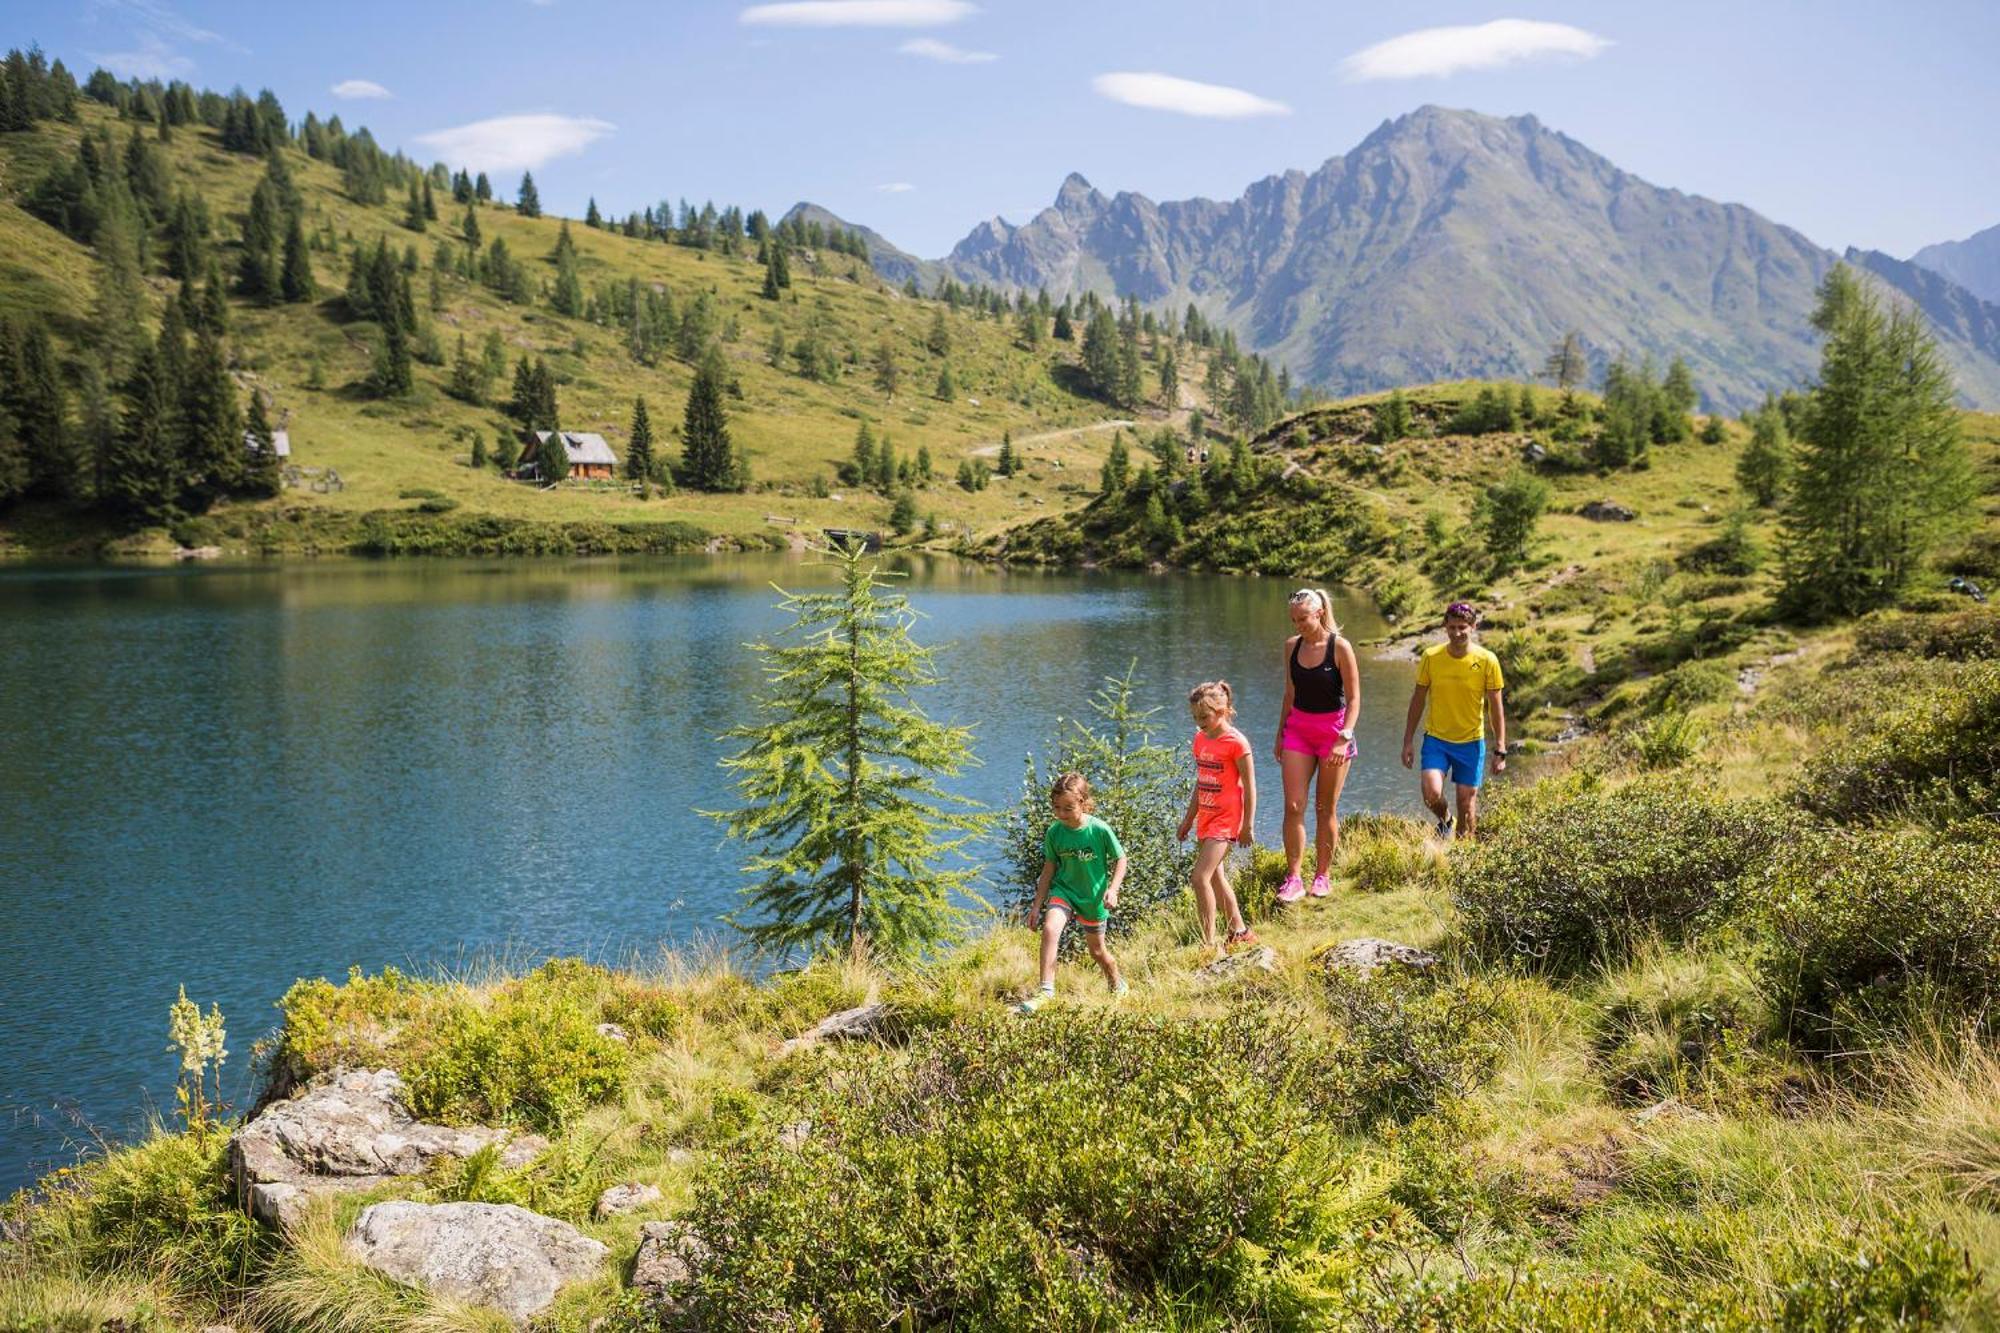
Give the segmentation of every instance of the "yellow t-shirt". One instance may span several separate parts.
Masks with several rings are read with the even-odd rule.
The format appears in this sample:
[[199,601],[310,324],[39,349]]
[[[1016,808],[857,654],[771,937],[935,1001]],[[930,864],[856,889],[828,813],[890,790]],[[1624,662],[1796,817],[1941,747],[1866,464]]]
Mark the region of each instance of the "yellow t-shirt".
[[1486,648],[1470,644],[1464,657],[1452,657],[1448,644],[1437,644],[1423,651],[1417,671],[1417,683],[1428,688],[1429,713],[1426,732],[1439,739],[1453,744],[1482,740],[1484,733],[1484,703],[1486,691],[1504,688],[1504,678],[1497,657]]

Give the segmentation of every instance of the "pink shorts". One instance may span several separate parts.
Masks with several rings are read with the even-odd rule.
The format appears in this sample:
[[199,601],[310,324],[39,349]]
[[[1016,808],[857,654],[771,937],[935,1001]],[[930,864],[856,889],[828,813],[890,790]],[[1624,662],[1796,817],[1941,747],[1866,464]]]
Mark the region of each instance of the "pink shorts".
[[[1321,760],[1331,757],[1339,740],[1339,732],[1345,724],[1346,709],[1328,713],[1310,713],[1294,708],[1287,716],[1281,739],[1281,749],[1301,753]],[[1351,740],[1346,743],[1345,758],[1352,759],[1357,753],[1357,745]]]

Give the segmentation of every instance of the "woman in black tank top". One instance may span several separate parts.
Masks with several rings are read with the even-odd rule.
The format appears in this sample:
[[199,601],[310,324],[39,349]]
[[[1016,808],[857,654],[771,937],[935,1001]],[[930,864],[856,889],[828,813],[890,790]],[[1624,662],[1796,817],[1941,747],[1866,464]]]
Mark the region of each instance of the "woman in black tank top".
[[[1329,875],[1339,838],[1337,804],[1356,750],[1353,739],[1359,700],[1358,666],[1351,644],[1340,636],[1326,591],[1305,588],[1291,596],[1289,609],[1296,633],[1286,647],[1286,682],[1275,749],[1285,792],[1283,831],[1288,873],[1278,892],[1279,901],[1289,903],[1307,896],[1324,897],[1331,891]],[[1309,890],[1301,878],[1306,800],[1317,778],[1315,874]]]

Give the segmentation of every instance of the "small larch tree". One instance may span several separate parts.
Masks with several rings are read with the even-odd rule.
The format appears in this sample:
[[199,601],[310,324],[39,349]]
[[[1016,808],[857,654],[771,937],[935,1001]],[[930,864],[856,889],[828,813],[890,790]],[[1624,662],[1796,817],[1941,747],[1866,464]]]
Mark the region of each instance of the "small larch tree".
[[1547,482],[1523,469],[1517,468],[1485,490],[1476,509],[1484,543],[1497,575],[1509,572],[1524,562],[1529,554],[1538,523],[1549,502],[1551,489]]
[[721,762],[735,776],[740,808],[712,815],[752,850],[746,865],[745,908],[734,921],[757,946],[783,956],[842,946],[851,957],[908,957],[952,938],[960,928],[975,871],[956,854],[986,827],[985,813],[938,785],[973,763],[970,728],[937,722],[914,703],[913,692],[937,681],[933,650],[915,643],[910,632],[917,615],[855,543],[832,550],[841,586],[829,593],[781,593],[779,608],[793,617],[780,642],[752,645],[764,662],[767,686],[757,704],[759,720],[723,733],[742,747]]
[[629,479],[643,482],[649,480],[653,471],[653,434],[648,406],[644,396],[635,399],[626,464],[626,473]]
[[687,483],[697,489],[715,491],[732,489],[736,481],[735,459],[723,403],[723,370],[718,356],[711,354],[702,361],[691,387],[684,412],[683,433],[683,475]]
[[517,212],[521,217],[536,218],[541,216],[541,208],[538,191],[533,180],[531,172],[524,172],[517,196]]

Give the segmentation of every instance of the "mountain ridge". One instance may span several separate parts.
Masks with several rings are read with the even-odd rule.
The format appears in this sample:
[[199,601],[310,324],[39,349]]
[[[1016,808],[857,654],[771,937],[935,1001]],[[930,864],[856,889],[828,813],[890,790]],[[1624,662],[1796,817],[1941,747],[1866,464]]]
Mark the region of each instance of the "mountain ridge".
[[[1235,200],[1153,200],[1129,190],[1107,194],[1077,172],[1066,176],[1052,203],[1020,226],[996,217],[975,226],[935,267],[940,278],[1067,297],[1086,291],[1198,311],[1303,380],[1340,395],[1446,378],[1532,378],[1552,344],[1571,328],[1581,333],[1595,372],[1616,357],[1688,360],[1709,404],[1737,410],[1808,379],[1818,367],[1818,344],[1809,322],[1818,283],[1842,256],[1750,208],[1651,184],[1530,114],[1501,117],[1428,105],[1384,121],[1345,154],[1252,181]],[[1940,327],[1969,405],[2000,404],[2000,350],[1965,332],[1983,322],[1963,297],[1931,292],[1932,305],[1959,313]],[[1885,285],[1913,300],[1910,276],[1867,266]]]

